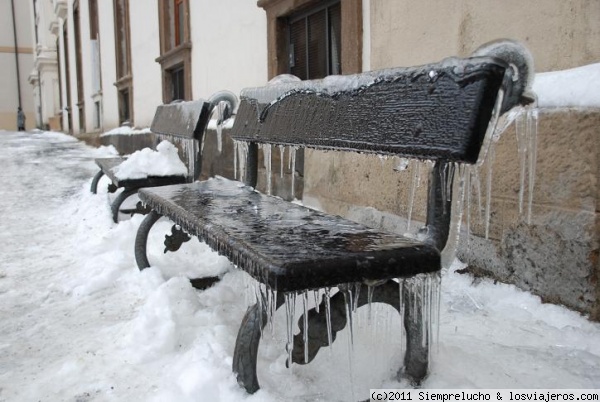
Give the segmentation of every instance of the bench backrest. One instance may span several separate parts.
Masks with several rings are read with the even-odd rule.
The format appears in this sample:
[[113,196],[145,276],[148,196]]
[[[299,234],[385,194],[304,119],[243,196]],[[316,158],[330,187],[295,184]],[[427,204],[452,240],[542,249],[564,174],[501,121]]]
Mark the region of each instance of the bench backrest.
[[472,163],[476,161],[492,112],[496,97],[503,81],[506,64],[490,58],[465,59],[452,59],[441,63],[412,68],[400,68],[365,73],[349,76],[332,76],[321,80],[293,82],[244,90],[241,94],[241,103],[231,135],[234,139],[251,142],[293,145],[324,149],[331,149],[399,155],[405,157]]
[[233,93],[222,91],[215,94],[208,100],[201,99],[193,101],[177,101],[157,107],[151,127],[151,132],[157,135],[157,141],[168,140],[174,143],[180,150],[180,155],[188,167],[189,173],[189,181],[193,181],[199,176],[202,163],[201,146],[203,136],[214,108],[222,101],[226,106],[221,109],[223,116],[217,117],[221,120],[228,118],[237,105],[237,99]]
[[256,143],[265,143],[327,149],[385,154],[420,159],[435,160],[436,164],[430,177],[427,221],[429,238],[441,249],[445,245],[450,219],[451,194],[447,193],[448,181],[453,179],[447,164],[454,162],[473,163],[477,161],[492,115],[513,106],[502,103],[504,90],[511,92],[513,69],[501,59],[483,56],[464,59],[451,58],[436,64],[410,68],[399,68],[370,72],[349,76],[333,76],[320,80],[287,82],[241,91],[241,102],[231,134],[234,140],[249,142],[246,172],[246,184],[256,185]]

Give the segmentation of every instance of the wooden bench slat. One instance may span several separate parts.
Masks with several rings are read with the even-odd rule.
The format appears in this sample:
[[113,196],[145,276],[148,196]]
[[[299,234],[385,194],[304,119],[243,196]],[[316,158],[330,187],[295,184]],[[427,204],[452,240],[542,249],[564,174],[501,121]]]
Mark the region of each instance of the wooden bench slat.
[[398,235],[380,232],[342,218],[322,213],[270,196],[264,195],[239,183],[219,178],[190,184],[141,189],[139,195],[141,200],[160,213],[169,217],[191,234],[198,236],[219,252],[225,255],[236,265],[275,290],[288,291],[319,288],[368,279],[374,280],[410,276],[424,272],[433,272],[440,269],[440,253],[432,246]]
[[180,137],[200,139],[204,129],[206,126],[210,117],[211,107],[210,103],[204,100],[200,99],[195,101],[183,102],[161,105],[157,107],[151,127],[151,131],[156,134],[168,135],[176,137]]
[[[491,115],[495,99],[502,82],[506,65],[499,60],[482,57],[463,60],[458,59],[420,67],[392,69],[341,77],[329,77],[322,80],[304,81],[247,89],[241,93],[241,102],[231,135],[236,140],[351,151],[385,153],[414,158],[474,163],[477,159]],[[370,77],[379,77],[366,84]],[[347,90],[344,82],[350,84]]]

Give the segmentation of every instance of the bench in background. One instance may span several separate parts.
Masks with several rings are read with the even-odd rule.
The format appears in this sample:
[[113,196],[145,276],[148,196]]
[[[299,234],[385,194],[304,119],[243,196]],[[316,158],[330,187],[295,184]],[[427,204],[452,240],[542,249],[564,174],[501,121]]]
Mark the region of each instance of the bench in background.
[[139,205],[134,209],[126,211],[120,210],[122,203],[129,197],[137,193],[140,188],[161,186],[191,182],[197,179],[201,164],[200,140],[208,124],[211,115],[214,109],[219,106],[221,114],[218,118],[222,121],[230,117],[232,112],[237,106],[237,99],[234,94],[226,91],[221,91],[212,96],[208,101],[200,100],[185,102],[180,101],[158,106],[151,127],[151,132],[155,135],[157,143],[163,140],[167,140],[175,144],[180,150],[181,155],[188,168],[188,175],[171,175],[165,176],[147,175],[142,178],[119,178],[115,173],[115,168],[122,164],[126,159],[125,157],[101,158],[94,160],[100,169],[92,180],[91,192],[96,194],[99,181],[104,175],[110,179],[109,192],[115,192],[119,188],[124,188],[111,203],[111,208],[114,222],[118,223],[119,212],[142,213],[146,212]]

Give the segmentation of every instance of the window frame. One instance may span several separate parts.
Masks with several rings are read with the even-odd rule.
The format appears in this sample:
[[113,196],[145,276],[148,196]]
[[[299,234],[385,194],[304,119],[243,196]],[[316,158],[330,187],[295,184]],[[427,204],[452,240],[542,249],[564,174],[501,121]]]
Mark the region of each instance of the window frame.
[[[189,0],[158,0],[159,14],[160,40],[160,56],[154,60],[161,65],[162,77],[162,81],[163,103],[170,103],[173,99],[173,86],[171,74],[175,69],[183,68],[184,90],[184,100],[193,100],[191,81],[192,83],[191,53],[192,47],[190,37],[190,29],[189,14],[190,16]],[[177,20],[176,16],[180,15],[179,4],[183,7],[182,25],[177,26]],[[183,38],[180,37],[183,32]]]
[[[287,23],[289,17],[316,8],[324,4],[321,0],[258,0],[257,5],[265,10],[267,17],[268,74],[269,79],[277,75],[288,73],[289,69],[288,50],[288,36]],[[362,0],[340,0],[341,12],[341,71],[345,74],[354,74],[362,71],[362,49],[363,43],[362,36],[363,32],[362,25]]]
[[[324,54],[325,60],[317,60],[324,62],[325,75],[338,74],[343,74],[341,63],[338,63],[337,70],[332,66],[332,51],[331,43],[332,39],[331,12],[334,7],[339,7],[341,12],[341,2],[338,0],[329,0],[309,9],[289,16],[286,21],[287,35],[288,73],[293,74],[293,68],[296,67],[291,65],[292,57],[296,55],[292,47],[293,25],[299,22],[303,22],[304,28],[305,52],[304,58],[305,63],[304,67],[307,77],[298,76],[302,79],[313,79],[322,78],[325,76],[311,74],[311,64],[315,61],[312,57],[316,56],[310,50],[311,25],[310,21],[312,17],[316,17],[319,13],[324,12],[324,26],[322,26],[325,37],[325,45]],[[341,48],[338,55],[341,60]]]
[[[128,120],[132,125],[134,121],[133,98],[133,83],[131,67],[131,50],[129,0],[113,0],[115,38],[116,80],[114,84],[117,88],[118,94],[119,122],[121,124]],[[119,16],[118,2],[123,2],[123,15]],[[127,105],[124,104],[124,93],[127,93]],[[121,42],[124,42],[124,47],[121,46]],[[120,27],[122,21],[122,31]]]

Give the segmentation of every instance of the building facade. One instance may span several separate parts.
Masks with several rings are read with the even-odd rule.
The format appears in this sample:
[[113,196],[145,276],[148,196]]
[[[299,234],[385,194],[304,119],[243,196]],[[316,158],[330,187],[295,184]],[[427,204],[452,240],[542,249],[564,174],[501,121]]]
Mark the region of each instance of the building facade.
[[31,3],[27,1],[9,0],[0,0],[0,89],[0,129],[11,130],[17,130],[17,111],[20,106],[26,115],[26,128],[34,128],[36,124],[36,113],[34,108],[33,93],[36,87],[27,83],[33,79],[35,84],[36,77],[29,77],[33,64],[33,33],[30,16],[31,12]]
[[216,2],[180,0],[162,0],[150,2],[143,0],[34,0],[32,13],[37,42],[33,77],[39,74],[39,80],[31,83],[36,90],[36,102],[41,108],[40,125],[78,135],[105,132],[126,122],[134,126],[147,128],[151,123],[157,105],[177,99],[189,100],[208,97],[217,90],[230,90],[238,93],[245,85],[262,85],[267,79],[266,57],[265,14],[250,2],[231,0]]

